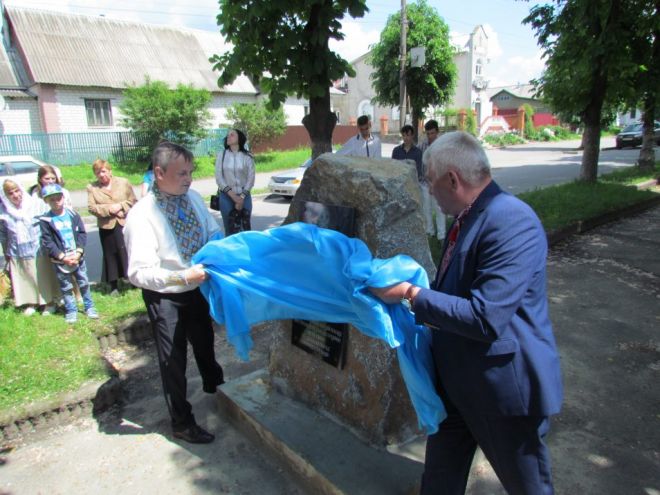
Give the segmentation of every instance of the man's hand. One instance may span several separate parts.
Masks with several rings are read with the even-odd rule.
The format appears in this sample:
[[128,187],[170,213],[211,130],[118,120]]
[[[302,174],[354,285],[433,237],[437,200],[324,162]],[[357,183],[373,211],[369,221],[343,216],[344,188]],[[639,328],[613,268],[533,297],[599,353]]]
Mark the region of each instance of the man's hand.
[[406,295],[409,289],[412,287],[411,291],[409,295],[413,300],[421,288],[414,286],[406,281],[398,284],[383,288],[368,287],[373,294],[384,302],[390,304],[395,304],[400,302]]
[[200,284],[206,280],[209,277],[200,263],[189,268],[184,271],[185,281],[189,284]]

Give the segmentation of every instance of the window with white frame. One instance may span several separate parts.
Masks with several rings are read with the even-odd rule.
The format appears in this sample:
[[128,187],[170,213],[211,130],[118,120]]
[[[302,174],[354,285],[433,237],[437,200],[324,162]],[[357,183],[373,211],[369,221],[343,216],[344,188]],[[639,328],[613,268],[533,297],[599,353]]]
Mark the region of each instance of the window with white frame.
[[85,99],[85,104],[88,127],[112,127],[112,117],[110,101],[109,99]]
[[475,75],[480,76],[482,73],[482,69],[483,63],[481,59],[477,59],[475,67]]

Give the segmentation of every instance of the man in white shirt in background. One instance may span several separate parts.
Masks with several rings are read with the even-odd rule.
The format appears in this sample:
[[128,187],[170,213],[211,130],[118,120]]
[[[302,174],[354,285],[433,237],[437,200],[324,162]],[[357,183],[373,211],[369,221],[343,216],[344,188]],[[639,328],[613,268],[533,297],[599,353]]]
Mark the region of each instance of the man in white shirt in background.
[[208,304],[198,287],[207,277],[202,265],[191,265],[191,258],[206,242],[220,233],[220,227],[208,211],[201,195],[190,189],[193,167],[192,152],[171,142],[162,142],[155,148],[152,158],[155,181],[152,190],[130,210],[124,230],[124,235],[129,258],[128,274],[131,282],[141,288],[156,343],[166,402],[172,421],[173,437],[192,443],[211,443],[215,437],[197,425],[187,398],[186,360],[187,356],[187,342],[190,341],[203,384],[203,391],[214,394],[218,385],[224,383],[222,367],[216,361],[214,347],[214,334]]
[[370,118],[366,115],[362,115],[357,120],[357,125],[359,132],[356,136],[350,138],[335,154],[342,155],[368,157],[373,158],[381,158],[381,143],[378,137],[372,135]]
[[[424,217],[425,217],[426,229],[427,235],[432,236],[437,235],[437,239],[441,241],[445,239],[446,225],[446,218],[429,189],[428,183],[423,178],[420,183]],[[428,120],[424,126],[425,130],[426,138],[419,146],[423,154],[439,136],[439,127],[436,120]],[[435,226],[433,219],[435,213]],[[426,174],[426,169],[423,173]]]

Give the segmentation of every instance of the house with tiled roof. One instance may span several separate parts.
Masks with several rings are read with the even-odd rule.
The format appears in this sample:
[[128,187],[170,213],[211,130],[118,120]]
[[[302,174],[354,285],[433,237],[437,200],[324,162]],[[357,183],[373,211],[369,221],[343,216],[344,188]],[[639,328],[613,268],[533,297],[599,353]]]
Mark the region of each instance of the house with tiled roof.
[[172,87],[182,83],[209,90],[212,94],[212,101],[209,109],[212,115],[211,127],[225,122],[225,110],[235,102],[257,102],[258,91],[246,76],[239,76],[233,84],[221,88],[217,86],[218,73],[214,72],[208,57],[225,49],[221,34],[83,15],[45,11],[7,6],[2,17],[3,42],[0,51],[0,94],[4,100],[0,108],[0,130],[2,134],[84,132],[121,130],[119,106],[123,90],[130,85],[142,84],[146,78],[163,81]]

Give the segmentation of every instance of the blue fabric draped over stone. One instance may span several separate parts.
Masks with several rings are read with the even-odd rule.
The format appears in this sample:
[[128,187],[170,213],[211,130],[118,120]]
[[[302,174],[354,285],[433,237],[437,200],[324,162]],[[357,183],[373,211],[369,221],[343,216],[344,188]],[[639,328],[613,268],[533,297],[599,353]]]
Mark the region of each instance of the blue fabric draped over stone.
[[401,371],[420,425],[429,434],[436,432],[439,424],[447,416],[444,407],[435,389],[430,330],[414,323],[414,316],[402,304],[388,305],[371,295],[367,287],[385,287],[404,281],[428,288],[428,277],[422,267],[408,256],[400,255],[385,260],[374,258],[365,244],[358,239],[350,238],[338,232],[302,222],[262,231],[247,231],[207,243],[193,258],[193,263],[202,263],[210,276],[200,289],[209,302],[213,319],[226,327],[228,341],[234,346],[239,357],[246,361],[253,344],[250,334],[250,326],[263,321],[283,319],[301,319],[350,324],[366,335],[383,340],[392,348],[396,348]]

